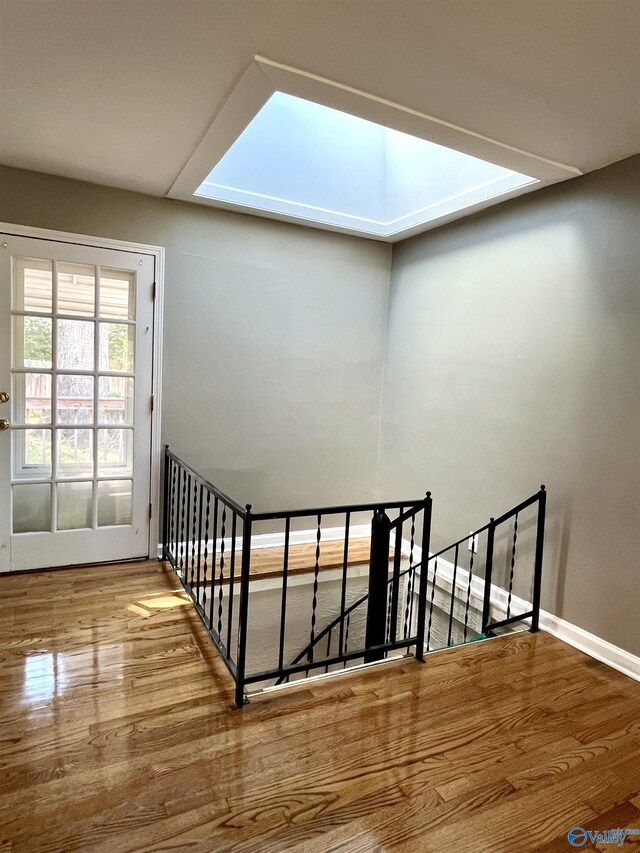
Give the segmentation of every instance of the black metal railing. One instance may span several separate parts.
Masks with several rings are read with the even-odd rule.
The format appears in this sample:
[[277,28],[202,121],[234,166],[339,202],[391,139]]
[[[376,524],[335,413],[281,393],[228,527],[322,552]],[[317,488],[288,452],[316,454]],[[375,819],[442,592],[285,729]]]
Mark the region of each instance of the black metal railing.
[[[484,637],[492,636],[497,630],[531,619],[530,629],[533,633],[539,629],[539,618],[547,491],[543,484],[538,492],[516,506],[456,541],[430,554],[428,561],[429,593],[426,639],[426,652]],[[518,530],[529,532],[528,540],[522,545],[523,561],[518,561]],[[435,628],[438,615],[444,614],[446,620],[444,635],[436,636]],[[500,555],[504,562],[504,576],[496,581],[495,565]],[[471,625],[472,604],[477,613],[477,624]],[[493,613],[504,612],[504,617],[494,621]],[[521,588],[522,596],[515,596],[516,581]],[[469,550],[465,565],[461,555],[464,550]],[[516,600],[521,610],[513,612]],[[522,518],[529,511],[522,528]],[[480,551],[481,559],[475,557]],[[524,560],[525,568],[519,566]]]
[[[267,686],[314,673],[381,660],[402,649],[422,660],[426,652],[486,635],[520,620],[531,618],[531,631],[538,630],[546,493],[543,489],[510,511],[436,553],[430,554],[432,500],[429,491],[423,499],[257,513],[248,505],[242,507],[165,448],[163,558],[171,564],[234,679],[236,704],[244,704],[248,686]],[[519,579],[519,518],[537,503],[532,605],[521,612],[513,613]],[[483,537],[487,537],[483,566],[470,550],[468,567],[460,566],[461,547],[471,537],[475,545]],[[260,561],[267,550],[257,547],[257,538],[264,529],[280,549],[269,551],[271,574],[260,573]],[[300,560],[299,529],[309,530],[311,518],[314,532],[309,559]],[[266,613],[260,609],[250,590],[264,589],[267,576],[270,600]],[[502,593],[506,618],[491,622],[492,609]],[[496,582],[502,552],[508,556],[504,588]],[[514,521],[507,554],[501,530]],[[355,567],[350,553],[358,546],[361,558],[364,543],[367,555]],[[301,586],[298,579],[301,572],[308,578]],[[422,554],[429,554],[425,570]],[[324,538],[332,521],[330,538]],[[332,560],[324,557],[332,549]]]
[[[546,491],[543,485],[540,491],[512,509],[465,536],[430,555],[427,562],[427,588],[425,653],[492,636],[497,631],[510,625],[531,619],[530,631],[536,632],[539,626],[540,592],[546,506]],[[326,659],[330,661],[335,632],[346,621],[347,633],[354,614],[368,604],[368,591],[332,620],[291,662],[292,667],[301,664],[311,651],[311,646],[326,642]],[[406,579],[403,594],[405,638],[410,632],[413,606],[419,596],[414,587],[416,574],[420,580],[423,573],[423,561],[414,565],[410,557],[410,566],[402,571],[398,577]],[[517,563],[519,520],[530,507],[534,514],[525,523],[536,532],[526,554],[529,565],[525,570]],[[511,523],[503,550],[508,577],[503,585],[494,583],[493,567],[498,549],[496,545],[497,531]],[[522,610],[513,614],[514,588],[520,570],[526,573],[524,587],[530,580],[532,588],[531,602],[519,600]],[[398,613],[393,603],[394,576],[388,578],[387,631]],[[470,545],[466,566],[462,566],[461,549]],[[478,546],[486,538],[483,560],[477,560]],[[505,618],[492,621],[492,612],[505,610]],[[282,676],[277,683],[288,681],[288,676]],[[449,553],[452,560],[445,559]]]
[[250,557],[251,527],[250,507],[242,507],[205,479],[166,448],[164,470],[163,558],[171,564],[182,584],[191,597],[198,612],[221,656],[236,681],[241,674],[234,628],[238,623],[234,608],[235,589],[248,571]]
[[[236,683],[236,704],[243,704],[247,685],[274,682],[302,672],[306,674],[362,658],[369,661],[381,660],[388,652],[405,647],[413,649],[420,660],[424,653],[426,586],[416,600],[409,601],[409,618],[398,619],[400,578],[408,573],[414,584],[417,576],[413,555],[416,533],[419,529],[421,548],[428,553],[431,516],[431,493],[420,499],[258,513],[253,513],[250,504],[243,508],[171,452],[165,448],[163,557],[170,563],[190,597]],[[250,585],[261,581],[260,572],[252,572],[252,543],[260,524],[282,535],[282,558],[277,575],[279,586],[279,617],[277,621],[277,652],[272,666],[254,665],[254,655],[248,654],[251,635],[264,629],[263,614],[251,614]],[[306,573],[312,577],[308,602],[307,651],[304,662],[288,660],[287,652],[287,622],[292,616],[288,604],[292,591],[290,558],[295,534],[293,525],[309,527],[308,519],[313,519],[315,549]],[[336,650],[322,656],[317,650],[317,636],[324,636],[324,625],[320,624],[320,581],[323,570],[323,523],[329,518],[341,531],[341,561],[333,570],[339,574],[337,602],[331,602],[331,609],[338,607],[339,635]],[[353,528],[367,522],[370,542],[364,579],[367,583],[367,610],[364,637],[349,636],[350,596],[354,581],[349,572]],[[400,572],[403,528],[410,527],[410,564],[407,572]],[[387,620],[387,588],[396,608],[392,619]],[[390,585],[388,576],[390,560],[394,562]],[[391,557],[391,535],[396,549]]]

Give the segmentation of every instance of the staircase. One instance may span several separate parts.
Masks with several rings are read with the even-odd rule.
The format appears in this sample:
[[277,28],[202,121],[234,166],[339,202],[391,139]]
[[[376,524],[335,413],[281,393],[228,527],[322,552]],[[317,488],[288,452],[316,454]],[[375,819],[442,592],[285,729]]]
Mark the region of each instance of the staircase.
[[438,550],[430,549],[432,505],[431,493],[420,499],[262,513],[253,513],[250,505],[242,507],[165,448],[163,558],[173,567],[236,684],[236,705],[246,702],[250,692],[410,654],[423,661],[426,654],[522,627],[538,630],[546,497],[545,487],[473,532]]

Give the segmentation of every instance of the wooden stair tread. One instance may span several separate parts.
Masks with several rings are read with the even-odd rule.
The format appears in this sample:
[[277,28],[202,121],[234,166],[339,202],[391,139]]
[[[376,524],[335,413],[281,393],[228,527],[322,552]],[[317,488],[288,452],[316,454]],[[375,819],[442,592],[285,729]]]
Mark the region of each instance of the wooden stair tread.
[[[282,576],[284,553],[284,547],[258,549],[252,550],[250,577],[270,578]],[[290,545],[288,559],[288,574],[293,575],[305,574],[314,571],[315,565],[316,543]],[[343,567],[344,559],[344,540],[331,540],[320,543],[319,572]],[[348,566],[365,565],[369,563],[370,553],[370,538],[360,538],[349,541]]]
[[[284,557],[284,546],[252,549],[250,575],[252,580],[282,577]],[[288,558],[288,572],[290,576],[306,574],[314,572],[315,566],[316,542],[303,544],[290,544]],[[342,568],[344,559],[344,540],[328,540],[320,543],[319,572],[323,572]],[[368,565],[370,557],[370,538],[357,538],[349,541],[348,566]],[[224,582],[229,583],[230,555],[228,551],[225,556]],[[236,558],[235,577],[237,581],[240,576],[240,563],[238,554]],[[209,565],[206,576],[201,574],[201,583],[210,581],[211,570]],[[220,563],[220,555],[216,554],[216,572],[219,577]],[[393,548],[390,548],[390,559],[393,559]]]

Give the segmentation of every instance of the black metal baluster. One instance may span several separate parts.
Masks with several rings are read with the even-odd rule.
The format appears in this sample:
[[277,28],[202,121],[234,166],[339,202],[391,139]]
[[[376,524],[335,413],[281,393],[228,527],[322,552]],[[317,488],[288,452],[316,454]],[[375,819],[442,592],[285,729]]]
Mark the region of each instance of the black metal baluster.
[[184,565],[184,579],[187,584],[189,583],[189,565],[190,559],[189,555],[191,542],[191,503],[192,477],[189,472],[187,479],[186,511],[185,520],[185,542]]
[[198,491],[198,523],[197,546],[197,567],[196,590],[196,600],[199,601],[201,573],[202,532],[203,512],[203,497],[204,487],[200,483]]
[[310,643],[308,655],[308,662],[313,664],[314,651],[316,616],[317,602],[318,584],[319,568],[321,533],[321,515],[317,514],[317,521],[316,546],[315,554],[314,577],[312,607],[311,625],[310,636]]
[[409,635],[409,621],[413,590],[414,566],[413,568],[415,533],[415,512],[411,517],[410,546],[409,565],[406,600],[404,626],[404,639],[407,639]]
[[179,568],[180,533],[180,514],[181,492],[181,466],[176,462],[176,481],[175,508],[175,561],[174,566],[177,571]]
[[288,516],[285,520],[284,547],[283,558],[282,581],[282,589],[280,621],[278,669],[282,670],[284,666],[284,652],[285,640],[286,618],[288,583],[288,566],[289,554],[290,524],[291,520]]
[[[438,563],[438,558],[435,556],[434,563],[434,569],[433,573],[431,595],[430,599],[429,614],[426,648],[427,653],[430,649],[430,641],[432,626],[433,613],[436,584]],[[428,562],[427,564],[427,572],[428,570]]]
[[171,517],[170,522],[171,526],[170,537],[170,555],[172,563],[175,566],[177,562],[177,524],[176,489],[176,480],[178,468],[177,464],[172,460],[171,511]]
[[511,558],[511,568],[510,573],[508,594],[507,611],[507,618],[510,618],[511,612],[512,591],[513,587],[516,558],[516,547],[518,532],[518,513],[515,513],[514,519],[513,538]]
[[237,513],[232,509],[231,555],[230,561],[229,584],[229,596],[227,620],[228,620],[227,631],[227,648],[229,656],[231,656],[231,644],[233,616],[233,602],[235,575],[236,536],[237,530]]
[[197,519],[197,483],[194,478],[192,485],[192,538],[190,576],[190,584],[193,588],[195,574],[196,558],[196,541]]
[[226,524],[226,504],[223,503],[223,507],[221,523],[220,567],[219,584],[218,627],[218,635],[222,643],[222,624],[223,602],[224,568],[225,546]]
[[176,563],[176,544],[175,540],[176,530],[176,473],[178,467],[172,458],[171,463],[171,505],[169,519],[169,560],[174,567]]
[[464,624],[464,628],[463,643],[467,641],[468,620],[469,614],[473,572],[474,554],[474,549],[476,541],[475,534],[472,535],[472,548],[470,553],[469,572],[468,582],[466,596],[466,602]]
[[342,581],[341,593],[340,616],[341,614],[339,634],[339,654],[343,654],[344,624],[344,615],[346,604],[346,597],[348,566],[349,540],[350,519],[351,514],[348,510],[345,514],[345,532],[343,556]]
[[388,587],[387,616],[385,640],[386,644],[390,643],[391,631],[391,615],[393,599],[393,584],[389,582]]
[[219,507],[217,494],[214,498],[213,521],[212,546],[211,557],[211,579],[210,598],[209,605],[210,609],[209,614],[209,622],[212,631],[214,626],[213,617],[213,613],[215,593],[214,594],[215,587],[217,563],[217,528]]
[[458,543],[455,547],[454,556],[454,568],[452,580],[451,598],[447,642],[447,648],[451,645],[454,611],[456,588],[456,583],[458,566],[459,552],[459,546]]
[[[211,493],[207,488],[206,508],[205,523],[203,572],[202,593],[202,606],[206,624],[207,584],[208,561],[209,551],[209,538],[210,516]],[[211,627],[210,622],[208,627]]]
[[182,470],[182,477],[181,515],[180,524],[180,554],[179,567],[183,578],[186,579],[186,574],[184,569],[185,563],[185,552],[186,548],[185,533],[185,516],[186,494],[186,488],[187,476],[186,471]]

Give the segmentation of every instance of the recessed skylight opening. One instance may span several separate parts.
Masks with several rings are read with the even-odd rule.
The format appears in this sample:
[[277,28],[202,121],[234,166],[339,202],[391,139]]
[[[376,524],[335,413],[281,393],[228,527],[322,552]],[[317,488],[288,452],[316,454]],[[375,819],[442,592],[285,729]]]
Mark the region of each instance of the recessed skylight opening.
[[387,238],[429,223],[445,221],[461,211],[476,208],[489,200],[508,195],[525,186],[538,183],[537,179],[425,140],[278,90],[271,96],[197,189],[194,195],[252,211],[340,229],[369,236]]

